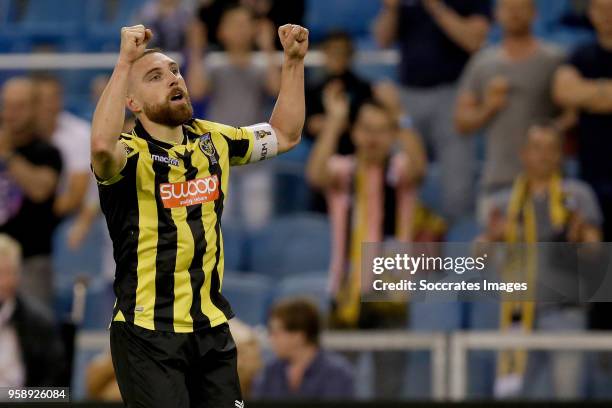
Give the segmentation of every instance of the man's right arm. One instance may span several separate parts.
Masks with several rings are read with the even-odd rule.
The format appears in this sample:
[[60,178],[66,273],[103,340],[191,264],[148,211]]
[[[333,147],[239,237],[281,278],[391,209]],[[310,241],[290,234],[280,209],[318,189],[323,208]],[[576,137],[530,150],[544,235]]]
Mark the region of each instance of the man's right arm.
[[132,62],[142,55],[152,35],[151,31],[140,25],[130,27],[123,27],[121,33],[121,50],[112,75],[97,104],[92,121],[91,148],[91,158],[94,171],[99,179],[107,180],[117,175],[126,163],[126,151],[118,142],[122,129],[125,117],[125,104],[128,88],[128,77]]
[[593,113],[606,114],[612,112],[612,80],[606,79],[595,80],[584,78],[578,70],[573,65],[564,65],[559,68],[555,75],[553,87],[553,96],[556,103],[563,107],[573,109],[578,109]]
[[397,28],[399,17],[400,0],[385,0],[381,11],[376,20],[374,26],[374,35],[377,42],[380,47],[386,48],[392,45],[396,38],[397,34]]

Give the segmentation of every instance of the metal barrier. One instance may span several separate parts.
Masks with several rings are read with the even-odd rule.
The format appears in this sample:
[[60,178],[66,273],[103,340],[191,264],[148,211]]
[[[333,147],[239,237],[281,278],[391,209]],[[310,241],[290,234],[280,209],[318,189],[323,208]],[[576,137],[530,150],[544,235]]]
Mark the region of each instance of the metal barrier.
[[584,351],[612,351],[612,334],[592,332],[580,334],[575,332],[534,333],[530,334],[506,333],[486,331],[454,332],[450,337],[450,396],[453,401],[463,401],[467,395],[467,353],[471,350],[492,350],[515,349],[557,351],[563,350]]
[[[10,70],[21,69],[28,70],[77,69],[112,69],[116,62],[118,53],[20,53],[0,55],[0,70]],[[379,51],[365,51],[357,52],[355,56],[355,64],[362,65],[397,65],[399,61],[399,53],[394,50],[383,50]],[[208,66],[226,65],[226,57],[224,52],[215,51],[206,54],[206,62]],[[306,66],[311,67],[321,66],[323,62],[323,54],[319,51],[313,50],[308,53],[305,62]],[[264,63],[266,56],[260,52],[255,52],[255,63]],[[167,53],[180,64],[184,57],[179,53]],[[278,52],[276,57],[280,64],[282,53]]]
[[[360,351],[364,352],[397,351],[416,351],[427,350],[431,352],[431,379],[433,399],[438,401],[446,399],[446,391],[447,335],[439,333],[416,333],[397,330],[399,331],[332,331],[323,333],[321,340],[323,346],[328,349],[336,351]],[[80,333],[77,338],[77,348],[81,350],[100,350],[107,349],[109,341],[108,332],[102,331],[86,331]],[[268,346],[265,336],[260,336],[263,348]]]

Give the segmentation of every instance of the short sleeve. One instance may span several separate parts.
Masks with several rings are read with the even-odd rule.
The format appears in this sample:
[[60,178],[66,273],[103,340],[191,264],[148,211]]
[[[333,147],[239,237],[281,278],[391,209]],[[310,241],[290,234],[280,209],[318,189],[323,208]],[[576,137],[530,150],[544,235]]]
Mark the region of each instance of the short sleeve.
[[109,186],[114,184],[125,178],[128,175],[129,169],[133,167],[127,166],[127,163],[135,157],[138,153],[138,147],[136,143],[131,136],[129,137],[122,135],[118,141],[125,150],[126,154],[126,161],[124,165],[118,173],[114,176],[109,179],[105,180],[98,177],[93,169],[93,165],[91,166],[91,170],[93,173],[98,184],[100,185]]
[[231,166],[247,164],[265,160],[273,157],[278,154],[278,142],[276,134],[272,126],[267,123],[260,123],[254,125],[237,128],[229,126],[223,126],[221,133],[228,145],[228,153]]
[[479,52],[470,59],[461,76],[459,83],[460,92],[466,92],[473,93],[478,96],[482,95],[483,87],[483,81],[484,79],[481,74],[482,56]]
[[78,132],[78,134],[74,133],[74,139],[73,150],[70,155],[71,163],[66,165],[66,170],[69,172],[88,172],[89,160],[90,138],[89,140],[90,131],[87,126],[83,126]]
[[598,227],[602,225],[603,221],[603,217],[600,206],[592,189],[587,184],[577,181],[572,181],[567,187],[570,192],[571,192],[572,202],[568,203],[568,207],[575,209],[588,223]]

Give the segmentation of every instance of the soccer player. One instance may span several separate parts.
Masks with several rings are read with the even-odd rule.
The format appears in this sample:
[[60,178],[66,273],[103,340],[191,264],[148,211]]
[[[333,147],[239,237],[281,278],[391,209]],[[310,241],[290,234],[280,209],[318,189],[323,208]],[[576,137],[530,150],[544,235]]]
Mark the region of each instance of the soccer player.
[[[238,128],[192,118],[192,107],[178,64],[160,51],[145,49],[153,33],[142,25],[122,28],[120,53],[113,74],[99,101],[93,117],[91,151],[93,169],[98,180],[101,204],[113,243],[116,268],[114,287],[117,298],[110,327],[112,357],[122,398],[129,407],[244,407],[236,367],[236,348],[226,323],[234,314],[220,292],[224,266],[224,256],[220,222],[228,186],[229,167],[259,161],[287,151],[299,143],[304,120],[304,59],[308,46],[308,30],[296,25],[284,25],[278,29],[284,52],[280,93],[269,122]],[[136,115],[137,121],[132,133],[122,133],[125,106]],[[240,95],[236,95],[236,104],[241,103]]]

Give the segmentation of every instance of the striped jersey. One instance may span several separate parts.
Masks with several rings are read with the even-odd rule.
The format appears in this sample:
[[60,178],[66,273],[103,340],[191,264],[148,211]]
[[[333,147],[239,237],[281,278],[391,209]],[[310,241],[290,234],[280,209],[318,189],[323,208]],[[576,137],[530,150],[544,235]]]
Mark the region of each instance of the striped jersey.
[[273,128],[266,123],[238,128],[193,118],[183,126],[183,142],[175,145],[154,139],[137,120],[133,133],[121,133],[120,140],[127,154],[126,164],[118,174],[109,180],[98,180],[101,209],[105,216],[112,241],[116,269],[114,287],[116,301],[113,311],[113,321],[126,321],[147,329],[174,332],[190,332],[222,324],[233,316],[230,305],[221,293],[224,265],[224,256],[221,224],[224,202],[227,196],[230,165],[241,165],[266,159],[277,154],[277,141]]

